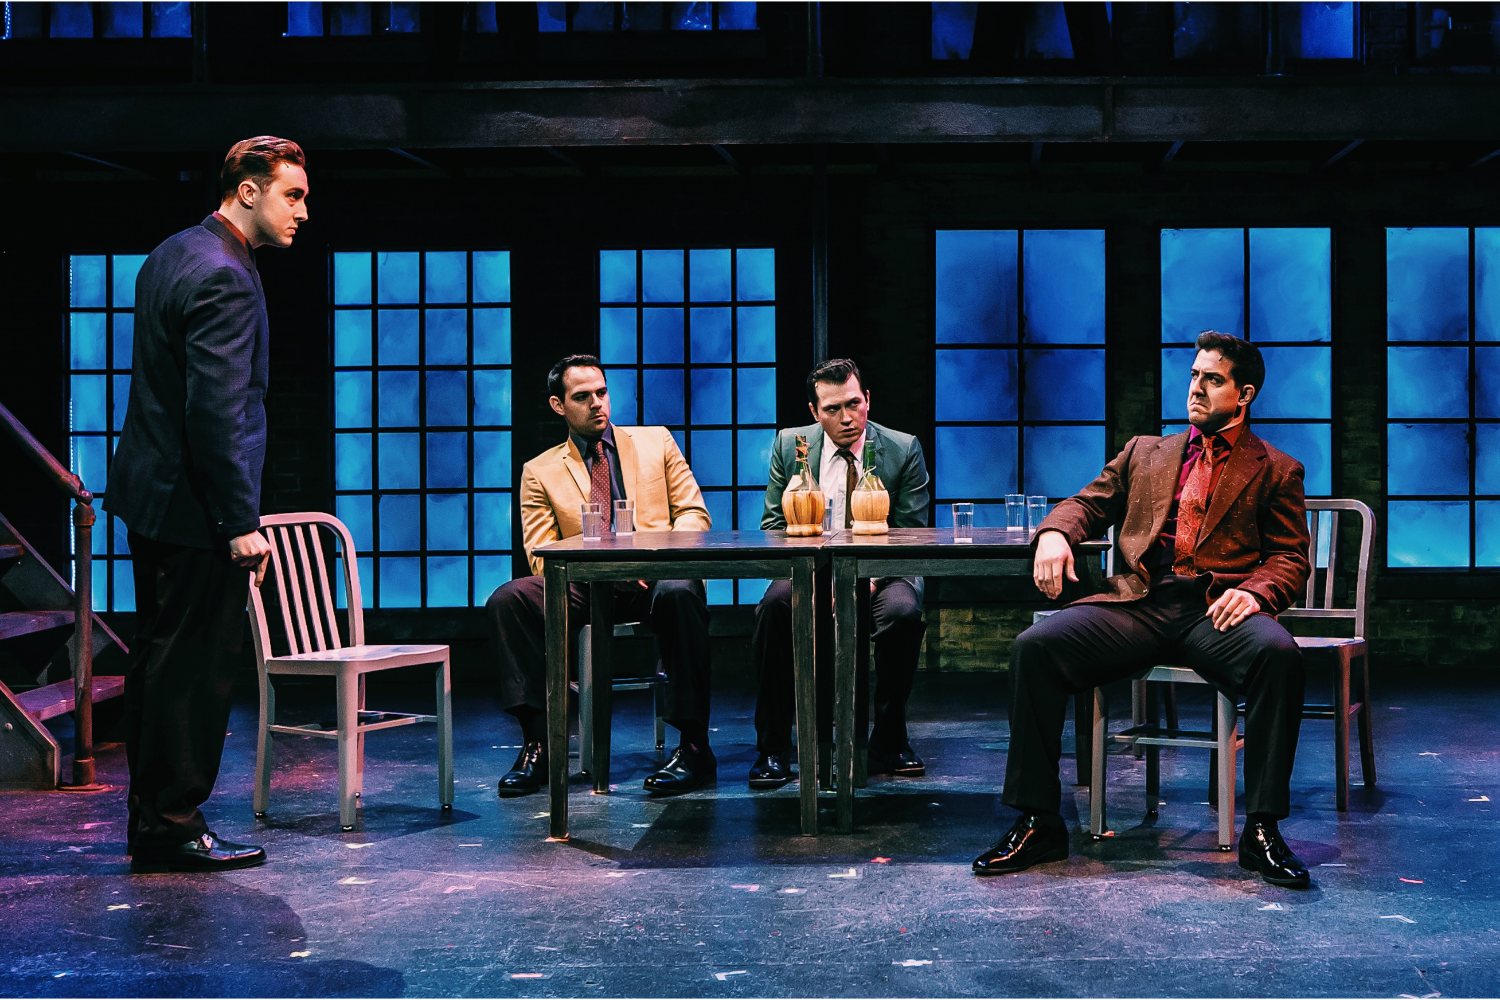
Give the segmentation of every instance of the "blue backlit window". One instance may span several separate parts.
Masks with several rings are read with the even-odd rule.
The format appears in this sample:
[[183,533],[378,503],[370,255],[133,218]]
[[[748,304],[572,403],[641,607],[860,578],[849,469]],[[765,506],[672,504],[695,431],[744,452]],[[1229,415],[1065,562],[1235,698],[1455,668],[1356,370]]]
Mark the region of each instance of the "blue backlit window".
[[[537,2],[538,31],[546,33],[570,32],[755,30],[758,26],[756,2],[635,3],[631,2]],[[473,22],[480,33],[495,32],[494,3],[478,3]]]
[[951,502],[974,501],[976,525],[1005,525],[1004,496],[1020,492],[1045,495],[1054,501],[1070,496],[1096,477],[1105,459],[1105,233],[1101,230],[949,230],[936,233],[936,322],[935,487],[938,525],[951,523]]
[[1312,60],[1353,59],[1358,56],[1358,30],[1357,5],[1353,2],[1330,3],[1281,3],[1276,6],[1283,52],[1286,58]]
[[[616,425],[664,425],[670,429],[693,470],[716,529],[758,530],[776,425],[776,282],[774,249],[766,248],[602,250],[599,256],[599,355],[604,365]],[[709,603],[757,603],[767,584],[764,580],[708,581]]]
[[353,36],[415,33],[421,31],[420,4],[414,0],[387,2],[319,2],[287,2],[286,7],[287,27],[284,35],[288,37]]
[[[96,497],[95,511],[107,505],[108,472],[127,407],[131,372],[136,278],[146,255],[75,255],[68,258],[69,297],[65,337],[69,373],[68,396],[69,467]],[[135,611],[134,585],[124,522],[101,513],[92,531],[94,608],[101,611]]]
[[[1018,11],[1022,26],[1019,55],[1025,59],[1072,59],[1075,55],[1062,2],[1026,2],[1006,5],[1011,9]],[[974,42],[977,17],[981,4],[976,2],[932,2],[931,7],[931,58],[935,60],[966,60],[970,58]],[[1110,12],[1110,4],[1105,4],[1107,17]]]
[[502,251],[340,252],[333,254],[333,375],[334,475],[337,514],[349,527],[360,555],[362,589],[368,606],[384,608],[480,607],[493,589],[511,578],[512,525],[510,252]]
[[186,38],[191,36],[191,21],[188,2],[117,2],[99,3],[77,2],[1,2],[0,41],[15,38]]
[[1387,230],[1387,562],[1390,567],[1500,567],[1500,228],[1392,228]]
[[1250,409],[1253,433],[1304,464],[1306,495],[1327,497],[1332,492],[1331,417],[1331,296],[1332,274],[1331,231],[1323,228],[1235,229],[1170,229],[1161,232],[1161,416],[1164,434],[1187,429],[1186,404],[1195,339],[1207,328],[1248,339],[1260,347],[1266,366],[1266,381]]

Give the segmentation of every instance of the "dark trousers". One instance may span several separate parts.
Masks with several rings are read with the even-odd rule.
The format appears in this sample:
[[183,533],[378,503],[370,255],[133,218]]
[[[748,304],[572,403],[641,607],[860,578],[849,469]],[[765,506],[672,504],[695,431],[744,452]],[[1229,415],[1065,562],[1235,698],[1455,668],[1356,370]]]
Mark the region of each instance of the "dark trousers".
[[234,675],[240,664],[248,591],[248,570],[235,566],[226,549],[213,551],[157,542],[131,532],[128,541],[132,555],[137,607],[137,632],[125,680],[126,743],[130,775],[127,842],[131,854],[167,848],[196,838],[210,829],[199,807],[209,798],[218,775],[230,712]]
[[[877,579],[873,595],[861,602],[856,643],[861,706],[867,703],[868,689],[863,683],[867,673],[869,640],[873,639],[875,648],[875,718],[871,746],[893,753],[907,746],[906,705],[912,688],[925,629],[921,602],[911,581],[904,578]],[[790,580],[773,581],[756,609],[752,643],[760,681],[755,718],[758,752],[784,755],[790,747],[795,707]],[[833,617],[827,573],[818,574],[815,668],[818,692],[820,741],[830,740],[833,678]],[[865,712],[857,713],[862,723]]]
[[[647,621],[655,633],[667,681],[667,722],[680,729],[706,727],[710,715],[710,667],[709,614],[702,580],[657,581],[647,590],[616,590],[615,611],[616,621]],[[544,619],[544,579],[539,575],[512,580],[496,589],[486,602],[499,672],[501,708],[516,715],[526,708],[545,710],[546,670]],[[584,584],[569,584],[570,658],[574,638],[589,619],[588,589]]]
[[1244,776],[1246,812],[1280,820],[1289,814],[1289,786],[1299,731],[1304,691],[1303,659],[1294,639],[1273,617],[1258,613],[1224,632],[1217,631],[1206,614],[1205,582],[1167,577],[1146,598],[1132,602],[1076,604],[1042,620],[1017,636],[1011,658],[1010,741],[1002,801],[1025,812],[1058,813],[1061,797],[1058,769],[1065,709],[1070,696],[1124,678],[1141,675],[1155,665],[1166,663],[1192,668],[1223,693],[1245,700]]

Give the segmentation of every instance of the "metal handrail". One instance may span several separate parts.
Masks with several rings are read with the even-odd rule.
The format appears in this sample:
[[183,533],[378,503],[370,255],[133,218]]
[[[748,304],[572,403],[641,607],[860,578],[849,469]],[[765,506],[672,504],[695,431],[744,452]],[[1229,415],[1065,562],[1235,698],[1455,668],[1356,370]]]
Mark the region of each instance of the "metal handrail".
[[93,497],[81,479],[54,457],[4,405],[0,403],[0,426],[51,478],[61,491],[76,500],[72,513],[76,567],[74,585],[75,604],[73,674],[75,693],[75,731],[72,787],[86,788],[95,786],[95,763],[93,750],[92,595],[92,531],[95,520]]

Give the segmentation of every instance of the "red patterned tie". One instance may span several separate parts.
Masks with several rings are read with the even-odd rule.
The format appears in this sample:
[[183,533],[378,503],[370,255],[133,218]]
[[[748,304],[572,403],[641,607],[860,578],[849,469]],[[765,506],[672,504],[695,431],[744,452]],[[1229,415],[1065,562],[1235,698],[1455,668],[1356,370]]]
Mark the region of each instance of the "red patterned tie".
[[1206,511],[1212,479],[1215,435],[1204,435],[1202,439],[1203,449],[1191,472],[1180,497],[1175,538],[1174,571],[1192,569],[1198,537]]
[[592,462],[590,492],[590,502],[599,504],[602,515],[602,525],[605,530],[609,529],[611,524],[612,508],[609,464],[603,448],[603,441],[594,441],[592,452]]

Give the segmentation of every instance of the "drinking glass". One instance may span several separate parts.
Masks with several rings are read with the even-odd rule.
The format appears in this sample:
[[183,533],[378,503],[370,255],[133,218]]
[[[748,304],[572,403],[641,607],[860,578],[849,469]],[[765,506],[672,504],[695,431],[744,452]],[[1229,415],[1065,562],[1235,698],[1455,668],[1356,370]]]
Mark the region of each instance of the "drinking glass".
[[830,535],[834,533],[833,520],[833,507],[831,503],[827,503],[825,509],[822,530],[822,535]]
[[1026,497],[1021,494],[1014,494],[1005,496],[1006,514],[1006,528],[1011,529],[1024,529],[1026,525]]
[[959,543],[973,543],[973,521],[974,515],[973,504],[968,502],[952,503],[953,530],[954,542]]
[[1026,504],[1028,524],[1029,529],[1034,532],[1040,527],[1048,512],[1048,505],[1047,496],[1034,496],[1026,497]]
[[602,505],[598,503],[586,502],[581,505],[582,535],[584,541],[599,541],[602,537],[602,524],[603,520]]
[[634,529],[635,502],[632,498],[614,501],[613,527],[616,535],[632,534]]

